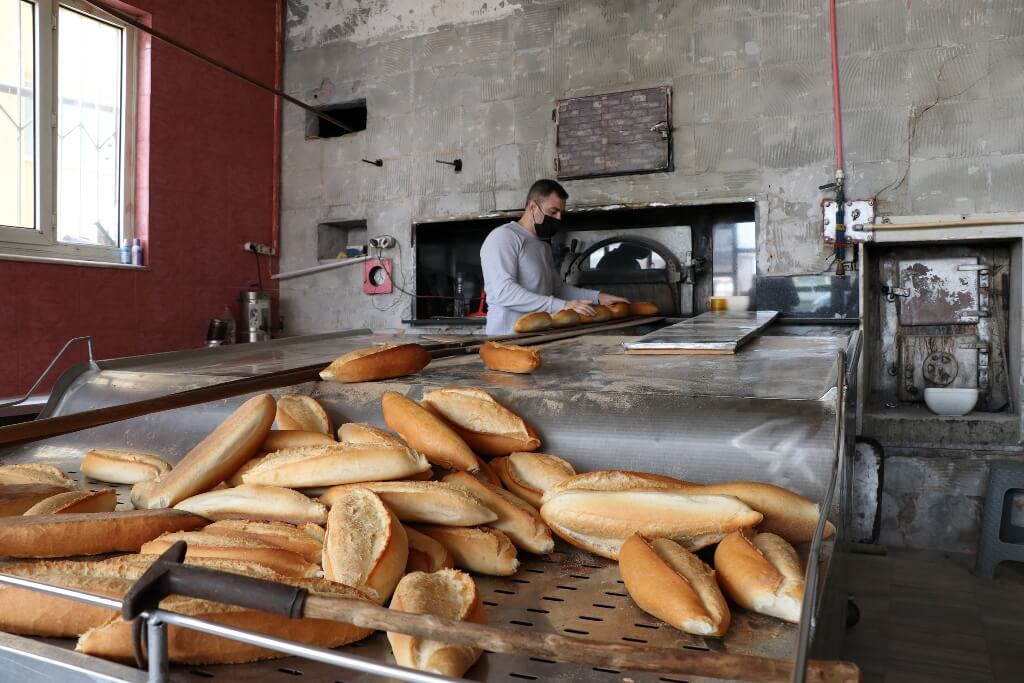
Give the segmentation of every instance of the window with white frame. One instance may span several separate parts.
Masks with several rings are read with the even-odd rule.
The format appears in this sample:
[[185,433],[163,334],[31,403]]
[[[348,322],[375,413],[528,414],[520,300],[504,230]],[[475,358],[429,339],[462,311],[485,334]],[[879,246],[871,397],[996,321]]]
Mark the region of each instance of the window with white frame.
[[134,167],[129,150],[134,149],[136,42],[135,31],[78,0],[0,0],[0,256],[35,257],[116,262],[122,241],[133,237],[133,216],[126,210],[133,188]]

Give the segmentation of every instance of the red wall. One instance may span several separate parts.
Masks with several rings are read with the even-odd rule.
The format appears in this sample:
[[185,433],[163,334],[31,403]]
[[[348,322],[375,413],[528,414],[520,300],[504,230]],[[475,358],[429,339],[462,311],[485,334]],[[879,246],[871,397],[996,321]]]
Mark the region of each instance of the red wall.
[[[151,270],[145,272],[0,260],[0,397],[23,394],[67,339],[91,334],[98,359],[202,347],[208,322],[228,304],[237,318],[239,292],[256,280],[255,256],[241,251],[242,241],[272,243],[277,209],[276,98],[160,41],[152,39],[148,198],[140,197],[142,233],[148,232],[146,258]],[[279,77],[281,0],[136,0],[130,4],[151,14],[151,27],[271,85]],[[261,257],[264,288],[270,287],[268,258]],[[74,361],[86,358],[83,349],[74,354]]]

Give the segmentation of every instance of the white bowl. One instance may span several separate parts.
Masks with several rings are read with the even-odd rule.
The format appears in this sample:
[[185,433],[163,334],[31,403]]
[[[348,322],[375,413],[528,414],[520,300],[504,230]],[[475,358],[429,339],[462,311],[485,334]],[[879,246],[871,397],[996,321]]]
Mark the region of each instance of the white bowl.
[[926,388],[924,394],[925,402],[929,409],[937,415],[948,416],[962,416],[971,412],[977,403],[978,395],[978,390],[974,388]]
[[747,311],[750,307],[751,296],[726,296],[726,310],[732,312]]

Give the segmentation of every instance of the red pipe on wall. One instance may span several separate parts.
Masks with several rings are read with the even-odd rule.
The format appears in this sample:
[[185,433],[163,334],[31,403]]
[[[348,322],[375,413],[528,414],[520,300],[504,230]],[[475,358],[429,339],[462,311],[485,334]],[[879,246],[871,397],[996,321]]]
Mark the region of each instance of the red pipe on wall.
[[836,7],[836,0],[829,0],[830,20],[831,57],[832,73],[834,118],[836,159],[836,168],[838,172],[844,169],[843,146],[843,137],[841,111],[838,51],[837,45],[838,41],[837,32]]

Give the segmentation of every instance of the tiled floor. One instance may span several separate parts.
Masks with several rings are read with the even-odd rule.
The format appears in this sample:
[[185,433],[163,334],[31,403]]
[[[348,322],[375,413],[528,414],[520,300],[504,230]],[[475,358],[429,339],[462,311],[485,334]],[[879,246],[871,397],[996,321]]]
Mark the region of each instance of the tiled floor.
[[890,550],[886,556],[854,555],[851,561],[851,581],[855,600],[861,611],[861,621],[847,632],[843,657],[861,666],[865,683],[934,683],[940,681],[995,683],[1024,681],[1024,564],[1004,563],[998,567],[994,581],[976,579],[972,574],[973,556],[909,550]]

